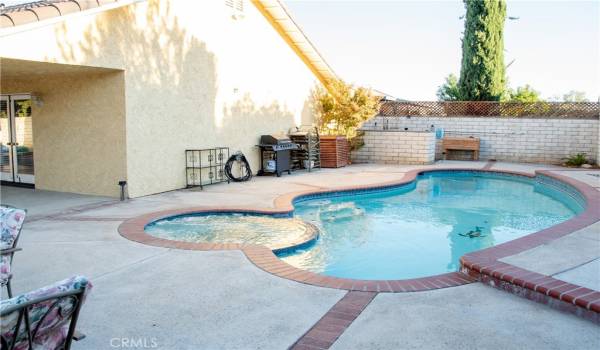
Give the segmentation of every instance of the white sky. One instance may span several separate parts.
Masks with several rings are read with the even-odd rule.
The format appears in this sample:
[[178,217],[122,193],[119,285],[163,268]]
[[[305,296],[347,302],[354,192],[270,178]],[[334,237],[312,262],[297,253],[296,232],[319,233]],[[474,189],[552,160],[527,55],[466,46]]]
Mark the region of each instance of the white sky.
[[26,3],[31,2],[33,2],[33,0],[0,0],[0,3],[2,3],[6,5],[6,6],[10,6],[18,4]]
[[[462,1],[352,1],[284,0],[294,18],[331,66],[342,79],[361,85],[366,85],[400,98],[419,100],[433,100],[438,87],[449,73],[459,74],[460,68],[463,20],[459,19],[465,12]],[[512,87],[529,84],[547,98],[574,90],[584,91],[590,100],[597,100],[600,95],[600,1],[509,1],[507,7],[507,16],[517,16],[518,20],[507,20],[505,27],[505,64],[515,60],[507,71],[509,82]]]

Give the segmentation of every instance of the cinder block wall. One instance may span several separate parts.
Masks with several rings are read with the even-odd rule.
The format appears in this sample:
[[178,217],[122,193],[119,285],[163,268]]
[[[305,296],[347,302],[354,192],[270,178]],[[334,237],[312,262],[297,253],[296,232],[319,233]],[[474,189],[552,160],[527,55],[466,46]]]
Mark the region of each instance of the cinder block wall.
[[354,163],[371,163],[394,164],[432,164],[435,158],[435,134],[432,132],[417,132],[395,131],[383,130],[385,131],[365,131],[363,138],[364,146],[350,154]]
[[[433,124],[435,128],[443,128],[446,136],[476,137],[481,139],[480,160],[493,159],[505,161],[558,164],[563,163],[565,158],[578,153],[584,153],[594,161],[598,161],[599,133],[599,121],[588,119],[563,119],[531,118],[491,117],[425,117],[421,116],[409,117],[384,117],[378,116],[366,122],[363,128],[368,129],[382,129],[384,125],[391,130],[400,130],[419,131],[428,130]],[[436,159],[441,159],[441,140],[437,140],[436,149]]]

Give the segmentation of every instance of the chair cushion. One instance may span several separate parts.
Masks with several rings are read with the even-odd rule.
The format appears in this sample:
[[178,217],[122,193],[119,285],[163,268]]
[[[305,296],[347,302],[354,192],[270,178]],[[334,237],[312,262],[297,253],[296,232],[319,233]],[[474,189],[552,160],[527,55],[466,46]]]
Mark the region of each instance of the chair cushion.
[[0,255],[0,285],[4,286],[5,285],[6,285],[11,275],[11,259],[10,255]]
[[15,240],[17,239],[26,216],[25,210],[20,209],[16,208],[4,207],[0,207],[0,249],[5,249],[12,248]]
[[[39,326],[39,330],[34,341],[34,349],[56,349],[63,343],[67,335],[69,326],[68,318],[64,319],[61,315],[69,315],[74,309],[75,304],[71,298],[64,298],[59,301],[57,306],[50,310],[51,307],[58,299],[52,299],[35,304],[30,309],[29,314],[32,330]],[[39,298],[47,297],[61,293],[71,291],[84,291],[82,304],[93,285],[84,276],[75,276],[28,293],[20,295],[10,299],[0,301],[0,313],[8,308],[17,305]],[[15,326],[18,320],[19,311],[15,311],[1,317],[2,326],[1,335],[4,339],[12,339],[14,335]],[[23,323],[17,337],[17,341],[16,350],[27,349],[28,343]],[[44,317],[48,312],[48,316]]]

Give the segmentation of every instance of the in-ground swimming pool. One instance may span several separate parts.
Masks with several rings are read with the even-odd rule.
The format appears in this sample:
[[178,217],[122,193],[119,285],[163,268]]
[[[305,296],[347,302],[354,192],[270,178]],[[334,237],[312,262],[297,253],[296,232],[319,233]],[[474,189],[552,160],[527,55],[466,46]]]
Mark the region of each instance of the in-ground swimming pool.
[[266,246],[275,252],[286,250],[293,246],[301,247],[314,242],[318,236],[318,230],[314,226],[299,219],[286,216],[279,216],[242,213],[228,213],[224,212],[218,213],[205,212],[200,213],[181,215],[167,218],[153,222],[145,227],[145,231],[156,237],[172,240],[187,242],[206,243],[210,242],[258,244]]
[[[551,181],[540,181],[521,176],[496,173],[465,171],[436,171],[419,175],[416,181],[408,184],[389,188],[304,196],[294,202],[293,218],[270,218],[267,230],[256,230],[252,224],[235,232],[223,231],[219,234],[206,229],[214,225],[214,218],[206,217],[202,229],[194,231],[185,220],[193,222],[197,216],[175,218],[180,221],[172,227],[164,223],[174,218],[155,222],[145,228],[148,233],[156,235],[162,225],[159,237],[180,240],[182,236],[201,237],[202,240],[239,242],[255,236],[258,244],[268,236],[269,243],[290,239],[289,222],[306,222],[317,226],[320,234],[313,244],[296,249],[279,251],[278,256],[291,265],[314,272],[336,277],[371,280],[415,278],[457,271],[460,257],[465,254],[524,236],[572,218],[584,209],[583,199],[569,186]],[[224,215],[230,223],[247,216]]]

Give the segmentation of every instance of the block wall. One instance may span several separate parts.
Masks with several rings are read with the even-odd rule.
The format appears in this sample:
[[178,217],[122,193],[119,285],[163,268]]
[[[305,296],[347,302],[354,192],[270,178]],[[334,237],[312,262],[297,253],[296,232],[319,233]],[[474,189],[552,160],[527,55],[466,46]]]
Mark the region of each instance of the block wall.
[[365,131],[363,138],[364,146],[350,154],[353,163],[371,163],[394,164],[431,164],[435,158],[435,134],[431,132],[380,131]]
[[[419,131],[428,130],[432,125],[436,128],[443,128],[446,136],[478,137],[481,141],[480,160],[495,159],[501,161],[528,162],[555,164],[563,163],[566,158],[577,153],[584,153],[593,161],[598,161],[599,133],[599,121],[592,119],[553,119],[531,118],[483,117],[383,117],[378,116],[368,121],[363,125],[363,129],[381,130],[385,127],[389,130],[398,130]],[[436,159],[441,159],[441,140],[436,141]]]

